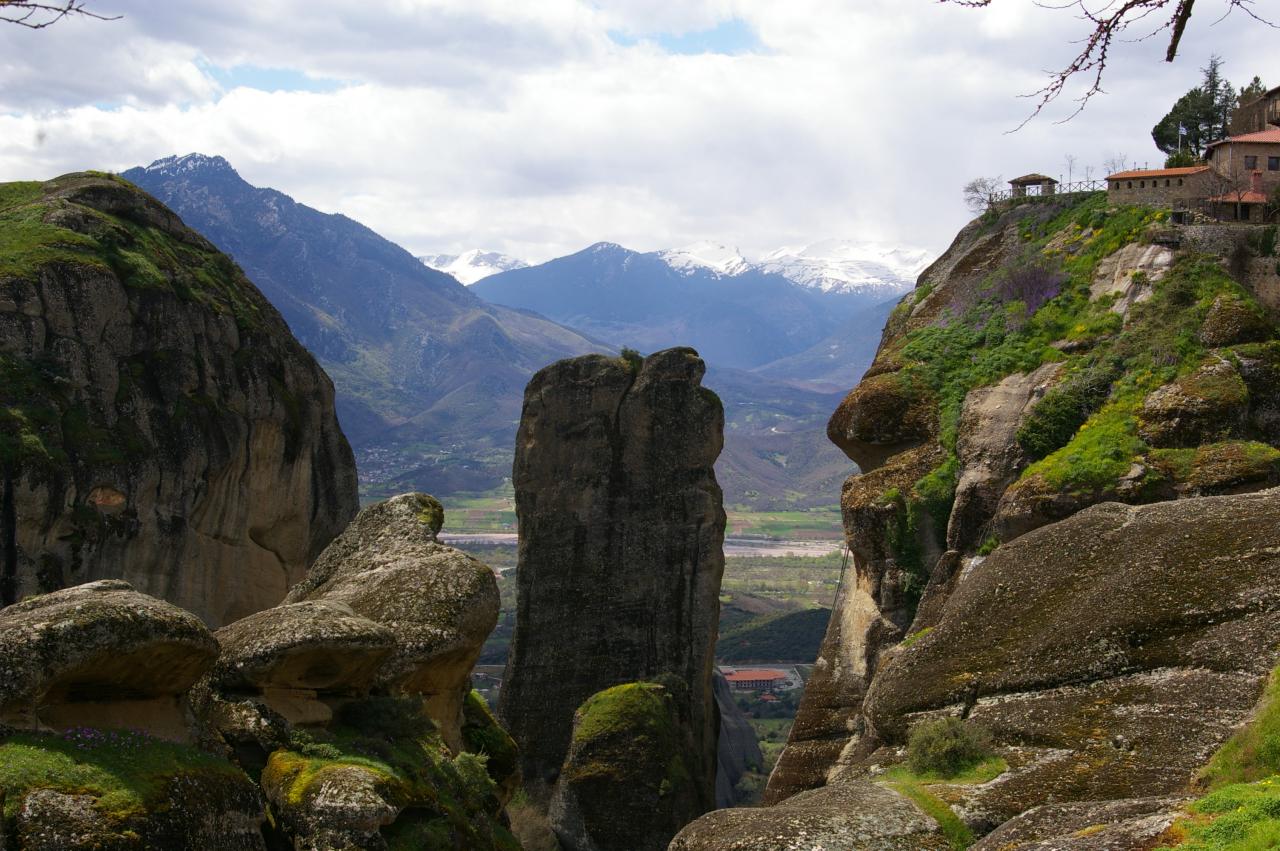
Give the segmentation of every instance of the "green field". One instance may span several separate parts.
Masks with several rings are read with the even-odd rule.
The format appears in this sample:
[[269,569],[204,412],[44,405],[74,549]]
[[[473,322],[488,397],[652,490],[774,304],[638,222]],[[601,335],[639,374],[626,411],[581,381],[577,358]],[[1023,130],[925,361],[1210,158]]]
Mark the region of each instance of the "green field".
[[[790,511],[753,511],[731,508],[727,510],[726,534],[735,537],[764,538],[784,540],[840,540],[843,534],[839,506],[833,505],[811,509]],[[459,494],[440,498],[446,512],[444,532],[449,533],[513,533],[517,530],[514,500],[514,488],[508,483],[501,488],[477,494]]]

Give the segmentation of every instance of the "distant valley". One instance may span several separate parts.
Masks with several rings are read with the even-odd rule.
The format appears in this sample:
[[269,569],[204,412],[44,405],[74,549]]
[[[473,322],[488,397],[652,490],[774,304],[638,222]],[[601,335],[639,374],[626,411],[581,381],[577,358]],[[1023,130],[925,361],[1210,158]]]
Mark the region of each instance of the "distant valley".
[[647,352],[675,345],[693,345],[710,364],[706,383],[720,394],[726,407],[726,447],[717,468],[728,504],[755,510],[803,509],[829,504],[852,465],[825,438],[825,422],[841,397],[869,365],[887,312],[928,259],[923,252],[830,241],[799,249],[780,249],[755,262],[713,242],[645,254],[606,242],[535,266],[491,250],[416,257],[346,216],[320,213],[275,190],[252,187],[223,158],[192,154],[129,170],[122,175],[156,196],[238,261],[334,379],[341,422],[356,451],[366,498],[415,488],[443,496],[491,491],[507,477],[524,386],[532,372],[559,358],[629,347]]

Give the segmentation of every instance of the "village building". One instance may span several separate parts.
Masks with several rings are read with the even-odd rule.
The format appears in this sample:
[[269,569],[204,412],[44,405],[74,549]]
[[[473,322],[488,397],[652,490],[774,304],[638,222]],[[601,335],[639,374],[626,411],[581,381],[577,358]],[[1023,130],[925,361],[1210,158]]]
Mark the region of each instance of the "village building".
[[772,691],[782,686],[789,678],[785,672],[772,669],[740,669],[724,675],[725,679],[734,690],[762,691]]
[[1107,177],[1108,197],[1118,203],[1139,203],[1168,208],[1181,215],[1194,210],[1218,219],[1259,223],[1275,219],[1280,189],[1280,90],[1279,86],[1238,109],[1232,123],[1232,136],[1208,145],[1205,164],[1184,168],[1121,171]]
[[1231,137],[1209,145],[1208,160],[1214,174],[1214,191],[1209,200],[1216,217],[1233,220],[1261,222],[1266,220],[1267,207],[1276,192],[1280,190],[1280,126],[1269,129]]
[[1237,136],[1263,131],[1272,126],[1280,126],[1280,87],[1276,87],[1250,102],[1239,106],[1233,113],[1230,129],[1230,135]]
[[1120,203],[1139,204],[1167,207],[1177,210],[1186,209],[1195,203],[1209,197],[1213,189],[1213,183],[1210,165],[1200,165],[1192,167],[1146,170],[1135,170],[1119,172],[1108,176],[1108,192],[1111,199]]

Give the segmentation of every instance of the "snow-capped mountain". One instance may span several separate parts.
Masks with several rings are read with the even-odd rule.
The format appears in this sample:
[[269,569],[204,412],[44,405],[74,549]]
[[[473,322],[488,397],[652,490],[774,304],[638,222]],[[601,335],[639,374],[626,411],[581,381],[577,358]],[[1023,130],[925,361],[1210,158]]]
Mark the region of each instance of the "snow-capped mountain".
[[419,256],[419,260],[428,267],[451,275],[460,282],[466,285],[470,285],[492,275],[516,269],[525,268],[530,264],[523,261],[498,252],[474,249],[458,255],[437,254]]
[[871,294],[882,292],[887,297],[913,288],[916,279],[934,257],[926,250],[831,239],[800,247],[783,247],[764,256],[756,265],[761,271],[779,274],[798,284],[828,292]]
[[688,277],[703,269],[708,270],[722,276],[735,276],[751,270],[752,266],[740,253],[737,249],[708,241],[702,241],[681,248],[657,252],[658,256],[672,268]]
[[748,261],[737,249],[709,241],[699,242],[683,248],[655,252],[656,257],[687,278],[708,271],[719,277],[736,277],[753,271],[779,275],[798,285],[825,292],[890,297],[912,288],[917,277],[934,257],[925,250],[843,240],[830,239],[799,247],[783,247],[767,254],[757,262]]

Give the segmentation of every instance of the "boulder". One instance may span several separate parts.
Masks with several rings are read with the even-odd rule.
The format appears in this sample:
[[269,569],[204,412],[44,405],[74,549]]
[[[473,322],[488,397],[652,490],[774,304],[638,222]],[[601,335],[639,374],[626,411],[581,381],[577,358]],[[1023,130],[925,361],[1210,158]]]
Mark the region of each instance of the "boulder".
[[1274,632],[1280,625],[1280,490],[1251,494],[1181,500],[1136,507],[1110,503],[1091,508],[1004,545],[978,565],[953,592],[938,623],[924,636],[884,658],[867,695],[863,711],[881,742],[902,742],[913,722],[943,714],[961,714],[991,731],[997,744],[1029,748],[1035,756],[973,794],[965,806],[987,813],[996,825],[1042,803],[1166,796],[1182,790],[1196,770],[1250,714],[1274,663]]
[[472,557],[435,540],[444,518],[439,502],[426,494],[404,494],[363,509],[354,521],[318,558],[305,580],[289,592],[287,603],[320,602],[344,606],[357,616],[388,628],[395,646],[375,670],[374,685],[394,692],[420,695],[451,748],[460,749],[464,701],[469,690],[469,676],[486,638],[496,624],[500,603],[494,571]]
[[800,793],[773,807],[750,809],[729,809],[708,813],[684,828],[670,845],[670,851],[858,851],[948,851],[954,847],[941,831],[937,822],[906,798],[881,785],[864,781],[855,781]]
[[102,580],[35,597],[0,610],[0,721],[20,728],[57,730],[78,726],[139,728],[178,742],[191,738],[182,699],[189,689],[213,664],[218,652],[215,639],[199,617],[137,591],[121,580]]
[[722,447],[723,409],[716,395],[700,385],[706,366],[691,348],[660,351],[642,359],[590,356],[558,362],[536,373],[526,390],[513,474],[520,533],[516,624],[498,714],[521,748],[524,781],[532,796],[546,801],[569,752],[575,711],[593,694],[621,683],[670,680],[684,685],[671,695],[687,735],[692,778],[681,793],[692,797],[691,813],[714,807],[716,739],[712,673],[723,559],[724,509],[713,466]]
[[[20,800],[13,818],[0,829],[0,834],[11,831],[18,849],[30,851],[129,851],[140,848],[171,849],[175,851],[266,851],[262,827],[266,818],[262,797],[254,783],[229,764],[192,749],[152,741],[136,733],[109,740],[104,732],[81,728],[75,748],[55,745],[46,750],[37,787],[10,791],[10,798]],[[22,783],[32,778],[30,753],[40,747],[40,737],[26,737],[15,754],[3,753],[7,743],[0,738],[0,758],[8,770],[4,781]],[[121,754],[144,749],[152,751],[131,760]]]
[[1007,822],[972,846],[972,851],[1145,851],[1156,846],[1161,836],[1181,814],[1182,800],[1174,796],[1111,801],[1093,801],[1064,804],[1047,804],[1036,807]]
[[[420,702],[408,697],[373,697],[343,703],[329,726],[303,735],[295,730],[288,743],[272,752],[261,772],[261,788],[272,805],[280,835],[296,849],[326,851],[333,849],[462,848],[477,851],[512,851],[518,847],[503,823],[504,796],[484,761],[470,753],[453,754],[438,729],[424,714]],[[483,737],[490,742],[498,740],[491,729]],[[513,755],[505,756],[507,765],[514,763]]]
[[884,372],[863,380],[841,403],[828,422],[828,437],[864,472],[869,472],[884,463],[886,459],[929,439],[936,430],[936,417],[933,400],[917,388],[903,381],[901,372]]
[[1152,447],[1165,448],[1195,447],[1202,444],[1244,436],[1249,406],[1248,389],[1236,368],[1226,358],[1213,358],[1194,373],[1153,391],[1145,400],[1139,415],[1139,433]]

